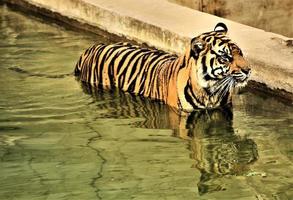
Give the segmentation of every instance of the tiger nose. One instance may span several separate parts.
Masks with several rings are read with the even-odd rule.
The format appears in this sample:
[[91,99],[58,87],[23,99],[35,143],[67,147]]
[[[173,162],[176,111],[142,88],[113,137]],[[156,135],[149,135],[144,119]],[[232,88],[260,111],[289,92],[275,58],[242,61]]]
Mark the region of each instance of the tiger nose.
[[251,70],[249,67],[245,67],[247,68],[243,68],[242,67],[241,72],[248,76],[249,74],[250,76]]

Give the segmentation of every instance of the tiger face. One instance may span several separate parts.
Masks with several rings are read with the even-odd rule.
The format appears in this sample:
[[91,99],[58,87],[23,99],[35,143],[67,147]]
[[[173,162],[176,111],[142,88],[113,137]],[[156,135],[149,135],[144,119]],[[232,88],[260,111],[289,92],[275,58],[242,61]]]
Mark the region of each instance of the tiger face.
[[190,55],[195,58],[196,62],[197,70],[197,79],[201,87],[206,89],[211,94],[218,93],[223,96],[224,95],[220,93],[227,93],[236,87],[242,87],[246,85],[251,71],[249,67],[248,62],[244,59],[243,54],[240,48],[226,35],[228,30],[225,24],[221,23],[218,23],[213,31],[201,34],[200,36],[196,37],[191,40],[191,50]]

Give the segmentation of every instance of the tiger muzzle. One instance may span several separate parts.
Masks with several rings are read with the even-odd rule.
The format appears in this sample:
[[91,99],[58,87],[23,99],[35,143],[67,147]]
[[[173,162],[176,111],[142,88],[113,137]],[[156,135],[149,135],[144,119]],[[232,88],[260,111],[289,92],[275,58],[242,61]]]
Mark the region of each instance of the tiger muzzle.
[[251,72],[251,69],[248,67],[244,67],[246,68],[242,68],[236,71],[233,71],[232,74],[233,78],[235,79],[236,83],[241,83],[247,81],[247,80],[250,76]]

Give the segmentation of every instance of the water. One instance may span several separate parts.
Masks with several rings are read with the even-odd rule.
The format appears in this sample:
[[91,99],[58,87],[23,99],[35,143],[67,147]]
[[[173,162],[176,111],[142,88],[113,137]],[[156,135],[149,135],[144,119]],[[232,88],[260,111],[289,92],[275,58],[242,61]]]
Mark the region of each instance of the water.
[[58,75],[72,72],[76,61],[83,50],[95,42],[110,43],[109,39],[99,36],[94,36],[66,29],[52,23],[11,10],[4,6],[0,6],[0,95],[0,200],[17,199],[50,199],[54,200],[65,199],[206,199],[293,199],[292,156],[293,108],[269,96],[258,95],[248,92],[235,96],[233,110],[204,111],[195,113],[188,117],[180,117],[165,105],[117,91],[101,91],[80,83],[71,75],[59,78],[48,78],[44,76],[34,76],[8,69],[16,65],[34,74]]

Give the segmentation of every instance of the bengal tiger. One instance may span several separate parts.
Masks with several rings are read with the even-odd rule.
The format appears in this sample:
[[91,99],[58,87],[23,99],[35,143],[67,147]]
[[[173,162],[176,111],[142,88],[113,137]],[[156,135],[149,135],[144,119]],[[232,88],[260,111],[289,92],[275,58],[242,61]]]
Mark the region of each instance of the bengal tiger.
[[116,87],[124,91],[140,95],[161,101],[179,110],[190,112],[199,109],[214,108],[231,103],[232,95],[234,88],[238,87],[245,86],[250,75],[250,69],[247,62],[244,58],[241,49],[227,36],[228,28],[224,23],[218,23],[212,31],[204,33],[196,37],[192,38],[184,54],[180,56],[172,54],[159,50],[154,50],[137,46],[127,43],[119,43],[107,45],[101,44],[94,45],[86,50],[81,56],[76,65],[74,73],[81,81],[105,87]]

